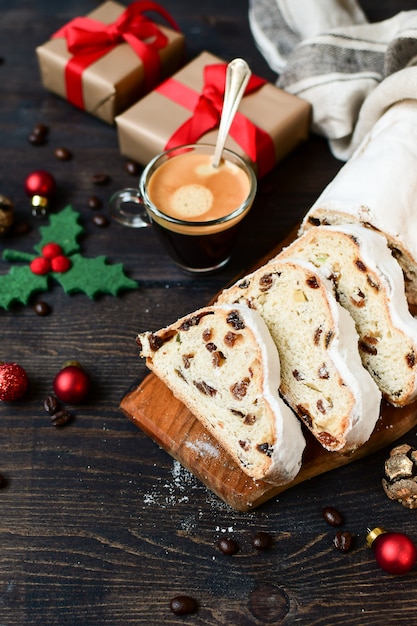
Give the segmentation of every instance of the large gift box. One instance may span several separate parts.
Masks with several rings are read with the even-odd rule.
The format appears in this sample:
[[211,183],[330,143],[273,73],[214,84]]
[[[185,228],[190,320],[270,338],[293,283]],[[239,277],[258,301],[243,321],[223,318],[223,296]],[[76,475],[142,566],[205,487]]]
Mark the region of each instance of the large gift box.
[[[53,35],[50,40],[36,49],[42,81],[44,87],[110,124],[114,124],[114,118],[178,69],[184,60],[184,36],[168,12],[156,2],[133,2],[127,8],[116,2],[109,0],[85,17],[76,17]],[[152,12],[152,19],[148,16],[148,12]],[[160,24],[160,17],[165,24]],[[153,21],[154,15],[158,23]]]
[[[160,152],[170,147],[197,142],[215,144],[223,100],[227,64],[221,59],[207,52],[203,52],[171,77],[164,81],[153,91],[116,118],[120,152],[125,156],[145,165]],[[280,89],[260,78],[252,75],[232,125],[226,146],[252,163],[259,179],[266,174],[280,160],[309,135],[311,107],[309,103]]]

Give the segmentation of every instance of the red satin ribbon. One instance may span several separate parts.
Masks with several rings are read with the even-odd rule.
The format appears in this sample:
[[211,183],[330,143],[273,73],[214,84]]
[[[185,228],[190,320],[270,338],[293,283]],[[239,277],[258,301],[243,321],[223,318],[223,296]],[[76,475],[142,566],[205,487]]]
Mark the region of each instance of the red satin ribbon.
[[[223,104],[226,73],[226,63],[209,65],[204,68],[204,85],[201,95],[173,78],[168,79],[157,87],[156,91],[193,112],[192,116],[174,132],[166,144],[165,149],[196,142],[206,133],[218,127]],[[246,117],[238,111],[231,125],[230,134],[249,157],[258,167],[258,176],[262,177],[275,165],[275,152],[273,142],[269,134],[258,127]],[[254,92],[267,82],[263,79],[252,75],[245,91],[245,95]]]
[[161,15],[170,25],[174,30],[179,31],[179,27],[166,10],[155,2],[139,0],[130,4],[114,23],[107,25],[87,17],[76,17],[54,34],[52,38],[66,38],[68,51],[75,55],[66,63],[65,76],[67,99],[73,104],[84,110],[84,99],[82,85],[82,74],[84,69],[109,52],[120,43],[127,42],[142,61],[144,66],[144,90],[148,92],[160,81],[161,71],[161,65],[158,51],[167,45],[167,38],[155,24],[142,14],[146,11],[152,11]]

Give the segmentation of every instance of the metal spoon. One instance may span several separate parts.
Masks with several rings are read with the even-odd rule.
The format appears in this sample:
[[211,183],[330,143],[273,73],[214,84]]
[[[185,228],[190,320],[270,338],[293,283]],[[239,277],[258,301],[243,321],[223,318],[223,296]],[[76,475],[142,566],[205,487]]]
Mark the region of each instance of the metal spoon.
[[251,71],[246,61],[240,58],[236,58],[227,65],[225,91],[223,106],[216,145],[212,163],[213,167],[217,168],[220,164],[224,147],[231,125],[244,92],[250,77]]

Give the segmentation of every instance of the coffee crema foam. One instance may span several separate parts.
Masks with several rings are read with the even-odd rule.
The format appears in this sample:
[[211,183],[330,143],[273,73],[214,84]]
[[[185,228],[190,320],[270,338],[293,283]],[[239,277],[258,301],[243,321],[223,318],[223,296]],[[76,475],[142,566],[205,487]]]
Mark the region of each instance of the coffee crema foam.
[[185,221],[208,221],[220,219],[232,213],[244,203],[250,192],[250,182],[248,176],[241,168],[224,159],[216,169],[212,164],[212,155],[185,152],[169,159],[154,171],[150,178],[148,186],[148,195],[153,204],[163,213],[173,218]]

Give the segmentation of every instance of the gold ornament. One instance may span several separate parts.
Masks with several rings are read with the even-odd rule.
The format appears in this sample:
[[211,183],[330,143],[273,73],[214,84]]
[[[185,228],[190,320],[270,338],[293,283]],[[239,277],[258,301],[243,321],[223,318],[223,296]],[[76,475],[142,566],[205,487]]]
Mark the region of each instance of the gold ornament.
[[417,508],[417,450],[406,444],[397,445],[390,453],[390,457],[385,461],[385,478],[382,479],[382,485],[386,494],[390,499],[398,502],[406,508],[411,509]]
[[5,234],[10,228],[13,222],[13,218],[14,208],[12,201],[7,197],[0,194],[0,235]]

